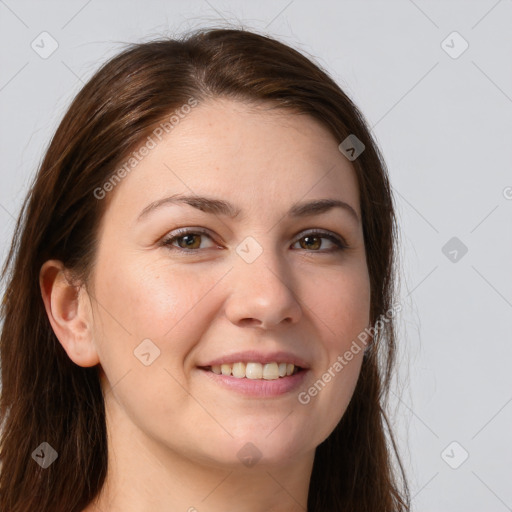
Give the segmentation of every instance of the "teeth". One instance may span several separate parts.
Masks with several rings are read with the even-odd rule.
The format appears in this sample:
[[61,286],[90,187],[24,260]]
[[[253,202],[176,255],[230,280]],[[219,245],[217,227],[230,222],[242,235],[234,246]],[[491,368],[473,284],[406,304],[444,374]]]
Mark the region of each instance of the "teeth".
[[246,365],[245,370],[245,374],[246,378],[253,379],[262,379],[263,377],[263,367],[261,364],[257,363],[248,362]]
[[265,380],[274,380],[279,378],[279,371],[278,364],[274,362],[273,363],[269,363],[264,365],[263,367],[262,376]]
[[243,363],[245,362],[239,362],[232,364],[228,364],[216,365],[209,368],[213,373],[229,376],[231,375],[237,378],[245,378],[254,379],[273,380],[297,373],[298,367],[291,363],[279,363],[275,362],[264,364],[253,362]]
[[235,363],[232,368],[232,372],[231,372],[234,377],[240,378],[244,378],[246,375],[246,367],[244,363],[240,362],[239,363]]

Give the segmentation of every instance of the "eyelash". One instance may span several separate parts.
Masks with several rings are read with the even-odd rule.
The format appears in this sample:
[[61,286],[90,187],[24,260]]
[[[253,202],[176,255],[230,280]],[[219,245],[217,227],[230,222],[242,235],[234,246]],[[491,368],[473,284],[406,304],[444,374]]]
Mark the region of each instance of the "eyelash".
[[[181,228],[173,232],[172,235],[167,237],[162,240],[161,245],[172,251],[176,251],[182,255],[192,255],[197,253],[201,249],[184,249],[171,244],[176,240],[182,238],[187,235],[197,235],[199,234],[208,236],[210,239],[212,238],[207,231],[201,228],[194,229],[186,228]],[[336,247],[326,250],[313,250],[309,251],[305,249],[306,252],[318,253],[322,254],[343,251],[349,247],[343,239],[329,232],[316,230],[318,231],[313,231],[302,233],[300,237],[297,241],[307,236],[316,237],[318,235],[322,235],[318,238],[326,238],[334,243]]]

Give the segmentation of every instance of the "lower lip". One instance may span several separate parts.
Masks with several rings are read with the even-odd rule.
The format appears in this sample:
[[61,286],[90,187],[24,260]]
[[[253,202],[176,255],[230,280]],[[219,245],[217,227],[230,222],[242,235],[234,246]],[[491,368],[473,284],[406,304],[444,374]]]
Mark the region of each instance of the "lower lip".
[[303,382],[308,371],[304,369],[293,375],[271,380],[259,379],[240,378],[218,374],[208,370],[200,369],[210,380],[226,388],[247,396],[260,397],[259,398],[280,396],[290,392],[298,388]]

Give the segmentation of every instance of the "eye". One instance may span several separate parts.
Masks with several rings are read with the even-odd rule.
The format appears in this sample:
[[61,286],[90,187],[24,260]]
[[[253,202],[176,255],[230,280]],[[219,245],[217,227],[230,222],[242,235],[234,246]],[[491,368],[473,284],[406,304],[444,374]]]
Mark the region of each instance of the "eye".
[[[310,252],[313,248],[313,252],[328,253],[339,251],[341,251],[348,248],[348,246],[342,238],[330,232],[318,231],[313,231],[300,234],[302,235],[296,243],[300,243],[302,247]],[[334,246],[334,248],[321,251],[317,250],[322,244],[323,239],[329,240]],[[303,245],[301,242],[302,239],[306,242]]]
[[[211,239],[205,230],[199,228],[194,230],[187,228],[179,229],[175,231],[168,237],[162,240],[162,244],[172,250],[176,250],[184,252],[195,252],[200,244],[200,237],[205,236]],[[178,247],[173,243],[178,240]]]
[[[187,253],[192,254],[197,253],[200,248],[201,242],[200,237],[205,236],[211,240],[211,236],[203,228],[183,228],[172,232],[169,236],[162,240],[161,245],[169,249],[183,254]],[[301,246],[309,252],[329,253],[343,250],[349,247],[342,238],[330,232],[318,231],[319,230],[306,233],[301,233],[301,237],[294,244],[301,243]],[[325,250],[318,250],[322,245],[324,239],[328,240],[335,246]],[[305,240],[304,245],[300,241]]]

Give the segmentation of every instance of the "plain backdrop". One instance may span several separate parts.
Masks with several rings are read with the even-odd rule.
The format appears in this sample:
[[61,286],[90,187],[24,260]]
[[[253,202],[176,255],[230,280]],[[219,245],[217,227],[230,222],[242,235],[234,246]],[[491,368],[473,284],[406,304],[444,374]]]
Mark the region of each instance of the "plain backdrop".
[[326,69],[363,111],[388,165],[399,217],[401,234],[400,349],[398,372],[391,396],[392,422],[410,481],[414,511],[499,512],[512,509],[512,347],[510,331],[512,316],[512,30],[512,0],[450,1],[405,0],[387,1],[321,1],[289,0],[249,2],[213,0],[170,1],[166,0],[123,1],[87,0],[49,1],[0,0],[0,158],[0,256],[4,260],[21,203],[46,147],[72,98],[105,60],[121,50],[122,43],[139,42],[204,26],[236,25],[269,34],[305,53]]

